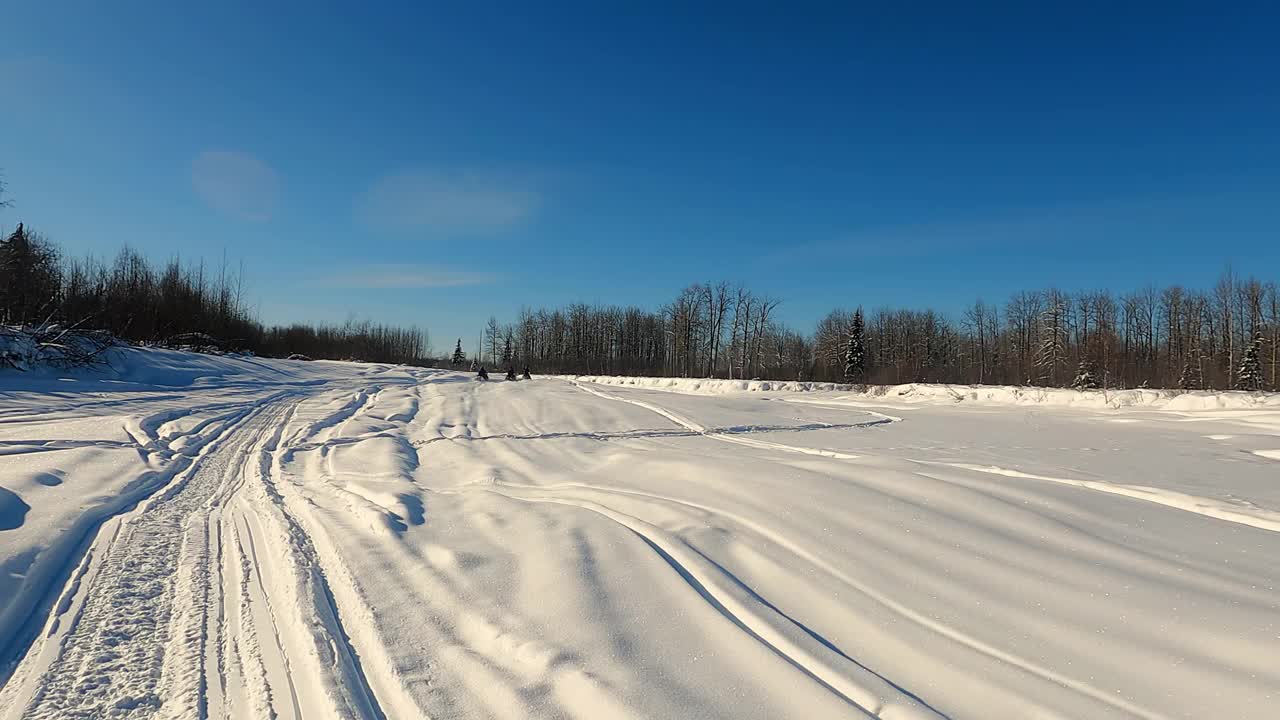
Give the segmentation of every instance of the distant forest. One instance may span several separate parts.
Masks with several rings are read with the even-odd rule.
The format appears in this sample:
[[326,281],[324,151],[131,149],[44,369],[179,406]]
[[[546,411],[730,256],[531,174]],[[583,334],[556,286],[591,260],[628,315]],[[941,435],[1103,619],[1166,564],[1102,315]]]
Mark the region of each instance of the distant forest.
[[1118,296],[1107,290],[1070,293],[1051,288],[1018,292],[1001,305],[977,301],[954,318],[934,310],[846,307],[831,311],[809,335],[784,326],[774,317],[781,300],[722,282],[690,285],[661,309],[578,305],[554,309],[523,309],[512,324],[489,320],[477,358],[468,356],[459,339],[450,358],[429,361],[426,331],[353,321],[340,325],[267,326],[258,321],[243,299],[242,272],[173,260],[157,266],[134,250],[124,249],[111,261],[65,257],[54,244],[21,226],[0,241],[0,324],[56,324],[105,331],[134,342],[197,344],[190,334],[206,335],[222,350],[249,350],[268,357],[302,353],[309,357],[470,367],[476,363],[551,373],[778,379],[881,384],[916,382],[1066,386],[1085,388],[1280,389],[1280,296],[1276,284],[1224,271],[1210,289],[1150,286]]
[[213,270],[201,262],[183,263],[176,258],[158,266],[133,249],[123,249],[112,261],[66,257],[49,241],[20,225],[0,242],[0,324],[46,326],[106,331],[119,338],[135,342],[231,352],[247,350],[263,356],[285,357],[295,353],[315,358],[415,364],[423,362],[427,351],[427,332],[416,328],[399,328],[362,321],[350,321],[341,325],[309,325],[267,326],[256,320],[244,298],[241,271],[232,272],[225,264]]
[[1148,287],[1119,296],[1105,290],[1071,294],[1055,289],[1018,292],[1001,306],[977,301],[954,319],[934,310],[878,308],[864,314],[862,308],[833,309],[809,336],[784,326],[773,318],[780,301],[728,283],[693,284],[657,312],[635,307],[574,305],[560,309],[522,310],[515,322],[504,326],[492,317],[484,333],[483,360],[497,366],[528,365],[534,372],[808,380],[877,384],[921,382],[1122,388],[1276,389],[1280,358],[1280,298],[1275,281],[1266,283],[1225,271],[1210,290]]

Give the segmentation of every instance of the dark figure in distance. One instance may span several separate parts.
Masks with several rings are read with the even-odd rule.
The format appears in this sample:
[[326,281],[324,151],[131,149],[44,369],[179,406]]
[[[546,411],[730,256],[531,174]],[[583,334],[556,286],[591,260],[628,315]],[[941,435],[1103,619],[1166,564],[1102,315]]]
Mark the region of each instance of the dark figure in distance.
[[518,379],[514,370],[514,366],[509,366],[507,370],[506,379],[508,381],[515,381]]
[[528,367],[526,366],[523,371],[523,380],[531,380],[530,372]]
[[481,366],[477,374],[477,380],[487,381],[489,378],[487,371],[484,366]]

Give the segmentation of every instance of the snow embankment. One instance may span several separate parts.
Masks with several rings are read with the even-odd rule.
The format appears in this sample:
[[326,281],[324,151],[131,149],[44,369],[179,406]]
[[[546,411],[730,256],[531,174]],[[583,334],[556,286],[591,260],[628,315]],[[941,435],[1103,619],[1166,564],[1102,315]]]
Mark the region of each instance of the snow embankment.
[[658,389],[690,394],[723,394],[745,392],[768,392],[772,391],[789,392],[852,391],[853,385],[821,382],[709,379],[689,378],[668,378],[617,376],[566,375],[551,377],[605,385],[626,386],[650,389]]
[[1135,389],[1125,390],[1077,390],[1073,389],[1008,386],[972,386],[917,383],[885,386],[868,386],[864,389],[845,384],[814,382],[606,376],[559,376],[566,379],[603,385],[625,386],[690,394],[728,394],[750,392],[838,392],[850,399],[884,399],[902,403],[936,404],[941,403],[961,403],[999,405],[1043,405],[1059,407],[1100,408],[1155,408],[1179,411],[1230,409],[1280,409],[1280,393]]

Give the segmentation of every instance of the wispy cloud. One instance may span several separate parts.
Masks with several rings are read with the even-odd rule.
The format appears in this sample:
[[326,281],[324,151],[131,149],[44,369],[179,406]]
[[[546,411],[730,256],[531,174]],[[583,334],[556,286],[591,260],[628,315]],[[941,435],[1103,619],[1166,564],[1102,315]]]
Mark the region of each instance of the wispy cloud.
[[0,91],[12,97],[21,96],[25,102],[31,95],[47,95],[56,85],[60,88],[65,84],[70,72],[69,66],[43,56],[20,56],[0,59]]
[[512,178],[473,172],[447,172],[415,170],[386,177],[378,181],[356,201],[356,214],[359,220],[370,228],[387,231],[451,234],[476,234],[493,233],[513,227],[529,219],[535,213],[540,201],[538,194]]
[[349,289],[413,289],[444,288],[491,284],[497,280],[497,274],[457,270],[439,266],[411,264],[377,264],[360,266],[322,278],[322,287]]
[[208,205],[218,211],[243,220],[264,222],[272,219],[279,197],[280,183],[276,172],[268,165],[250,154],[236,151],[205,151],[195,158],[192,165],[192,181],[195,192]]

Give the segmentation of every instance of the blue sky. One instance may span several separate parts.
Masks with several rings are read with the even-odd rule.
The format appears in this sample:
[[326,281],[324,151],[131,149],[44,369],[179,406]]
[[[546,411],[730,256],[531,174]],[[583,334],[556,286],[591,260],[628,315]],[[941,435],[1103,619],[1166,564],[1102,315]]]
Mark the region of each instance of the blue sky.
[[726,279],[784,299],[779,316],[806,332],[827,309],[858,304],[958,308],[978,297],[1000,302],[1016,289],[1044,286],[1127,289],[1150,282],[1207,285],[1225,264],[1272,279],[1280,275],[1280,8],[1274,4],[1079,3],[1046,9],[1031,3],[792,4],[532,3],[106,3],[46,0],[7,7],[0,61],[0,161],[15,207],[0,213],[0,226],[23,220],[73,252],[112,255],[125,241],[161,259],[173,254],[245,263],[250,291],[264,321],[341,320],[350,315],[425,326],[440,350],[462,335],[468,346],[489,314],[510,319],[520,307],[585,301],[657,306],[690,282]]

